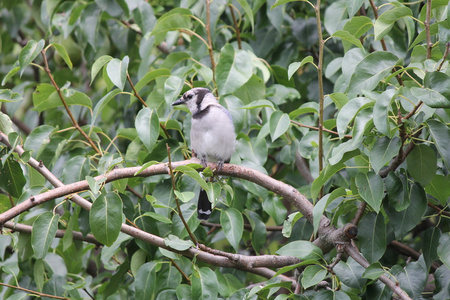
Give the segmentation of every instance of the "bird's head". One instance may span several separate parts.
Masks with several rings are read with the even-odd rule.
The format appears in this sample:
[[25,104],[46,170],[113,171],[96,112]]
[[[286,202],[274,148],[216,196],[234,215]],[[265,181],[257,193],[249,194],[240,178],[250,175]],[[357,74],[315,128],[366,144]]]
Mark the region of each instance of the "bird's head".
[[192,114],[195,114],[201,111],[211,104],[218,103],[217,99],[214,96],[211,91],[205,88],[193,88],[183,94],[181,98],[172,103],[172,106],[180,105],[182,104],[186,104]]

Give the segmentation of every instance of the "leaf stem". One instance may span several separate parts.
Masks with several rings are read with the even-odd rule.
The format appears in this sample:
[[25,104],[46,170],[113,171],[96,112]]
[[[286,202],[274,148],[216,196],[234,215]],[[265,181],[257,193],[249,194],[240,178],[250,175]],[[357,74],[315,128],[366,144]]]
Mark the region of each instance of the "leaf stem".
[[208,41],[207,45],[209,53],[211,63],[211,67],[213,74],[213,82],[216,87],[215,78],[215,66],[216,68],[214,57],[211,34],[210,25],[210,8],[211,0],[206,0],[206,24],[205,28],[207,36]]
[[431,0],[427,0],[426,15],[426,19],[424,23],[426,33],[427,47],[426,45],[427,51],[427,59],[430,59],[431,57],[432,46],[430,29],[431,17]]

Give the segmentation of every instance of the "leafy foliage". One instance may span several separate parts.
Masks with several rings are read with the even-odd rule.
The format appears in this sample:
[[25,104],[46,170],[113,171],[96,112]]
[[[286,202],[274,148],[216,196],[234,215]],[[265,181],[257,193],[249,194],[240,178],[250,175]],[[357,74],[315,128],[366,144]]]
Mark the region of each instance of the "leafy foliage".
[[[74,299],[217,299],[391,299],[394,290],[403,299],[419,299],[431,290],[435,299],[449,299],[450,157],[450,69],[449,65],[450,9],[449,0],[420,2],[268,0],[160,1],[6,1],[0,1],[1,114],[0,223],[3,227],[0,237],[0,299],[25,299],[29,291]],[[263,179],[247,181],[244,172],[209,183],[199,175],[197,163],[175,164],[190,157],[189,146],[190,118],[186,108],[173,109],[171,104],[180,94],[193,87],[208,87],[231,112],[238,137],[231,163],[259,173]],[[215,208],[208,223],[197,220],[195,206],[200,186],[206,190]],[[350,238],[332,235],[351,223],[358,225],[356,244],[362,256],[343,258]],[[308,205],[280,197],[281,192],[305,195]],[[284,182],[283,190],[262,187],[269,177]],[[130,172],[108,180],[118,169]],[[144,170],[162,167],[150,177]],[[208,167],[203,172],[206,177],[214,175]],[[384,284],[392,280],[394,288]]]

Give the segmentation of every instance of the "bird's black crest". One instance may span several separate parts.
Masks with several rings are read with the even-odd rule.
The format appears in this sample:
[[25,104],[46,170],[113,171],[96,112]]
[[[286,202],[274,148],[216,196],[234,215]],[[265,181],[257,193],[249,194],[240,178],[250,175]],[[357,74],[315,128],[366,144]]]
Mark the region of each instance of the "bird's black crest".
[[195,92],[197,96],[197,102],[196,100],[197,105],[200,105],[204,98],[208,93],[211,93],[208,89],[204,88],[198,88],[200,89],[196,89]]

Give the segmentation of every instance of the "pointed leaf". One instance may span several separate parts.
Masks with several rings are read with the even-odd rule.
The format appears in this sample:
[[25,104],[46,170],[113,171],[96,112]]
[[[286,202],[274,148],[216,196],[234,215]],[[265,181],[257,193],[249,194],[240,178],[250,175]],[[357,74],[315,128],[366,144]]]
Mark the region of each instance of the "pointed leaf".
[[23,98],[20,93],[15,93],[15,92],[9,89],[0,89],[0,102],[16,102],[22,100]]
[[176,236],[171,234],[169,234],[167,238],[164,239],[165,245],[171,248],[179,251],[183,251],[195,246],[192,242],[191,240],[183,240]]
[[437,169],[437,160],[435,151],[429,146],[424,144],[420,144],[415,146],[411,153],[407,156],[408,172],[412,177],[424,187],[426,187],[433,179]]
[[279,255],[293,256],[298,258],[302,260],[307,260],[311,259],[316,260],[321,260],[323,257],[323,252],[319,247],[312,243],[308,241],[295,241],[287,244],[281,247],[276,253]]
[[111,56],[107,55],[103,55],[97,59],[96,60],[92,66],[91,75],[91,80],[90,84],[92,84],[93,81],[98,73],[103,67],[103,66],[109,62],[113,59]]
[[226,44],[221,51],[220,58],[216,68],[216,81],[220,96],[232,93],[245,84],[251,77],[253,72],[252,59],[246,51],[242,50],[235,50],[231,44]]
[[288,79],[290,80],[296,71],[301,67],[307,63],[313,63],[313,58],[312,56],[308,56],[304,58],[303,58],[301,62],[295,62],[290,64],[288,68]]
[[393,157],[397,155],[401,145],[400,139],[397,136],[392,139],[386,137],[382,137],[377,139],[369,154],[370,161],[374,170],[377,175],[382,167],[386,165]]
[[21,51],[19,55],[20,73],[21,77],[23,73],[25,68],[38,56],[44,47],[45,43],[46,42],[42,39],[38,42],[37,42],[33,40],[29,40],[27,44]]
[[274,141],[288,130],[290,125],[290,119],[288,114],[284,113],[281,111],[276,111],[271,114],[269,122],[270,132],[272,140],[272,142]]
[[319,265],[309,265],[311,266],[307,266],[303,272],[303,276],[301,280],[302,286],[302,287],[306,289],[317,284],[323,280],[326,276],[327,274],[327,270],[323,267]]
[[355,45],[356,46],[362,49],[363,49],[363,47],[359,39],[357,38],[349,32],[345,30],[339,30],[335,32],[334,32],[331,37],[336,37]]
[[244,10],[246,15],[250,21],[250,22],[252,29],[252,33],[254,30],[254,18],[252,9],[249,4],[247,0],[237,0],[237,2],[241,5]]
[[18,198],[22,195],[22,191],[27,181],[23,174],[23,170],[18,162],[13,160],[12,157],[10,157],[0,163],[0,187],[13,197]]
[[403,6],[404,7],[397,7],[393,9],[383,12],[375,22],[374,28],[375,38],[376,41],[381,40],[391,29],[396,21],[404,17],[411,16],[413,15],[411,9]]
[[449,127],[445,124],[435,120],[430,120],[426,122],[429,128],[431,136],[435,143],[437,149],[447,168],[450,169],[450,147],[448,147],[448,141],[450,141],[450,131]]
[[70,70],[72,70],[73,65],[68,53],[64,46],[60,44],[56,43],[52,43],[51,46],[53,46],[64,61],[66,63]]
[[191,289],[192,297],[189,298],[192,299],[204,300],[211,299],[218,299],[218,293],[219,287],[218,289],[219,284],[217,280],[216,274],[211,269],[206,267],[202,267],[196,272],[192,276]]
[[134,284],[136,292],[136,299],[153,299],[155,294],[158,289],[156,285],[156,266],[159,265],[155,262],[147,262],[141,266],[138,270],[136,275]]
[[56,234],[58,227],[59,215],[51,212],[45,212],[38,216],[38,217],[33,223],[32,233],[31,238],[31,243],[34,253],[34,257],[37,259],[45,258],[49,248]]
[[387,246],[386,237],[386,226],[384,220],[383,214],[376,214],[372,212],[369,214],[364,216],[359,224],[358,229],[358,238],[361,244],[361,252],[368,261],[372,263],[378,261],[382,257],[385,252]]
[[447,233],[441,235],[440,239],[439,240],[439,244],[437,248],[437,254],[439,258],[445,265],[449,270],[450,268],[450,251],[448,251],[450,248],[450,235],[447,231]]
[[122,223],[122,219],[123,207],[121,198],[115,193],[111,192],[107,194],[101,194],[94,202],[89,213],[89,221],[92,232],[98,241],[108,246],[112,245],[119,235]]
[[384,193],[384,185],[382,180],[380,176],[379,176],[373,172],[367,173],[358,173],[356,176],[355,182],[359,192],[364,201],[368,204],[378,213],[381,205]]
[[241,240],[243,232],[244,224],[242,214],[237,210],[233,208],[228,208],[230,209],[222,210],[220,217],[220,223],[222,226],[224,234],[227,239],[235,250],[237,253],[239,249],[239,244]]
[[393,54],[389,52],[379,51],[368,54],[355,68],[355,70],[352,75],[348,89],[348,93],[361,94],[362,90],[373,90],[377,86],[380,81],[389,75],[392,69],[396,64],[399,58]]
[[122,91],[123,91],[125,84],[127,80],[127,74],[128,70],[129,58],[128,56],[125,56],[122,61],[118,59],[115,58],[110,61],[109,62],[106,68],[107,74],[112,83],[116,86]]
[[149,152],[151,152],[157,141],[159,134],[159,119],[156,112],[148,107],[144,107],[146,108],[141,109],[136,117],[135,124],[136,129],[139,137]]
[[174,169],[176,170],[173,171],[181,172],[192,178],[197,181],[204,190],[208,190],[209,189],[209,185],[206,182],[200,175],[197,170],[196,170],[189,166],[180,166]]

